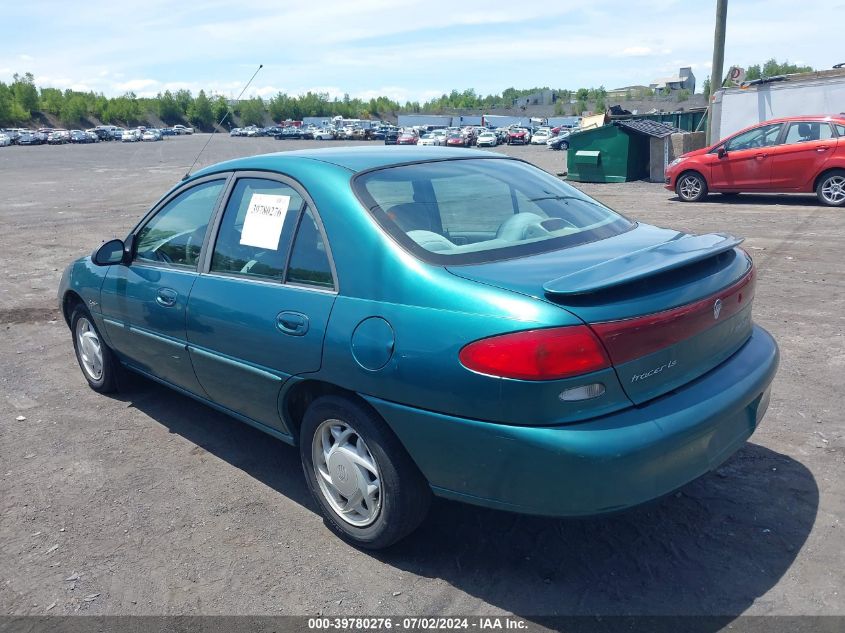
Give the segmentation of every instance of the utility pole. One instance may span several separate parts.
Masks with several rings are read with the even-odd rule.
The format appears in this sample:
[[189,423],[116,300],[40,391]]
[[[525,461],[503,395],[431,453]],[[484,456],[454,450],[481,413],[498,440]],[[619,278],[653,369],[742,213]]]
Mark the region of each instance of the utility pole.
[[708,114],[706,138],[706,145],[712,144],[712,122],[713,114],[712,99],[714,94],[722,87],[725,43],[725,35],[728,4],[728,0],[717,0],[713,55],[710,79],[710,94],[707,95],[708,101]]

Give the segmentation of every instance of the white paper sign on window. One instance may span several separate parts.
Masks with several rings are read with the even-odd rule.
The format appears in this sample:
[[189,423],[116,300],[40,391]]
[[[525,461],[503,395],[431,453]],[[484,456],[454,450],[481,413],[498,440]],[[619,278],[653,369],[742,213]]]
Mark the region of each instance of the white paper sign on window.
[[256,194],[252,195],[246,215],[240,240],[240,244],[264,249],[277,250],[282,229],[290,202],[290,196],[286,195]]

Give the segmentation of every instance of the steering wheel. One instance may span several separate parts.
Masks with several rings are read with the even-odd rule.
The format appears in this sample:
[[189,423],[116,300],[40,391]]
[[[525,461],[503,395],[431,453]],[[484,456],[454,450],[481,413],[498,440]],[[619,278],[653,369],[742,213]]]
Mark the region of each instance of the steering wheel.
[[534,213],[524,212],[511,216],[500,225],[496,233],[496,238],[508,241],[517,241],[525,239],[526,230],[530,227],[540,228],[544,232],[549,233],[539,225],[544,219]]
[[160,249],[156,249],[148,252],[152,252],[156,260],[160,261],[165,263],[172,264],[173,262],[170,256]]
[[187,264],[191,264],[196,262],[192,252],[192,247],[194,240],[194,233],[190,233],[187,238],[184,249],[184,262]]

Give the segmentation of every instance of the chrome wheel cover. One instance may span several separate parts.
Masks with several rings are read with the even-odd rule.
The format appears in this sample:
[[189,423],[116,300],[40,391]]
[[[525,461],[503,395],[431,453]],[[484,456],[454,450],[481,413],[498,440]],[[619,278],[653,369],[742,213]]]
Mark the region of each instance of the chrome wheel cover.
[[702,185],[699,179],[693,176],[686,176],[681,179],[678,190],[682,198],[689,200],[696,198],[701,193]]
[[821,190],[822,196],[827,203],[834,205],[842,204],[845,199],[845,177],[837,175],[825,179],[822,185]]
[[378,466],[366,443],[353,427],[341,420],[332,419],[324,421],[316,430],[312,440],[312,459],[315,476],[322,495],[339,517],[349,524],[358,527],[365,527],[373,523],[380,513],[383,496],[383,487]]
[[103,375],[103,352],[102,345],[96,331],[90,321],[86,317],[82,317],[77,320],[75,334],[77,341],[77,351],[83,370],[91,380],[98,381],[102,379]]

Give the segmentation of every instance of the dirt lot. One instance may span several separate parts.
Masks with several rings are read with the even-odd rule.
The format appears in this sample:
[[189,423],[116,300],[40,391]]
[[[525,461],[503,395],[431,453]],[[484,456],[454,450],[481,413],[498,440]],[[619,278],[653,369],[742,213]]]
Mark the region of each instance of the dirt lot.
[[[115,397],[103,397],[88,389],[75,361],[68,330],[56,311],[55,292],[63,266],[109,237],[123,237],[143,212],[183,174],[206,137],[199,135],[146,144],[0,148],[0,353],[0,614],[440,614],[515,614],[526,617],[561,614],[845,614],[845,493],[845,417],[841,400],[845,387],[844,212],[817,206],[812,196],[742,196],[731,204],[717,198],[696,206],[680,204],[657,183],[578,186],[635,219],[696,232],[727,231],[743,236],[760,270],[755,316],[780,342],[782,359],[768,416],[746,447],[719,469],[655,504],[608,518],[565,521],[523,517],[438,501],[420,531],[389,551],[371,555],[345,545],[324,528],[307,491],[295,449],[153,383],[136,377]],[[320,144],[218,136],[199,164],[203,165],[237,156]],[[555,173],[563,171],[564,155],[539,147],[504,148]]]

